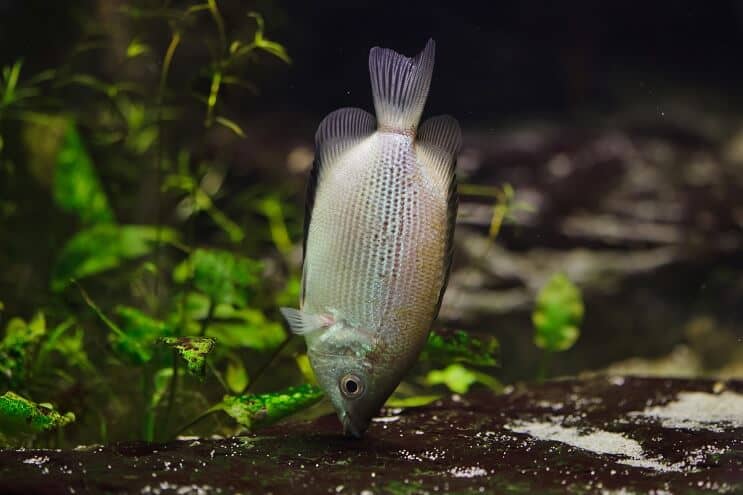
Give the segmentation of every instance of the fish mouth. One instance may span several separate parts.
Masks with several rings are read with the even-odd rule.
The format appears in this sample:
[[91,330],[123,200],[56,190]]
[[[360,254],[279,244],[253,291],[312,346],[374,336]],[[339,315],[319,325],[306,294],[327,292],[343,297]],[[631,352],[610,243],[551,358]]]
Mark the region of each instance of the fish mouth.
[[359,425],[355,424],[351,416],[345,411],[342,416],[341,421],[343,425],[343,431],[345,436],[352,438],[361,439],[366,428],[367,427],[359,427]]

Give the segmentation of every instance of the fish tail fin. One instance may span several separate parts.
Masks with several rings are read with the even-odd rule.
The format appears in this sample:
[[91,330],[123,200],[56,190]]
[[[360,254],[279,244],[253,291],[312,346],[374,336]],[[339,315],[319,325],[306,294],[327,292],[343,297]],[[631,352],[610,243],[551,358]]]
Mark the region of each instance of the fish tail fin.
[[415,132],[428,95],[434,63],[435,42],[430,38],[425,47],[417,56],[410,58],[389,49],[377,47],[370,49],[369,64],[374,102],[379,129]]

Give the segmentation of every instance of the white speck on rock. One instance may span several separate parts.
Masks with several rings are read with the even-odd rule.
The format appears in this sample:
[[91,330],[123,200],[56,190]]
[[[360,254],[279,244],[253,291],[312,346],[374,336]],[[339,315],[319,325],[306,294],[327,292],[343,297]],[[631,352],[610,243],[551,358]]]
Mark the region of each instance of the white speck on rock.
[[28,464],[42,465],[49,461],[51,459],[47,456],[35,456],[37,457],[32,457],[24,460],[23,463]]
[[400,416],[384,416],[382,417],[375,417],[371,420],[374,422],[381,423],[389,423],[398,421],[400,418]]
[[486,470],[480,467],[474,466],[470,467],[455,467],[449,470],[449,473],[453,476],[457,478],[472,478],[481,476],[485,476],[488,474]]
[[695,430],[702,429],[719,432],[729,427],[739,428],[743,427],[743,395],[730,391],[725,391],[718,394],[712,394],[701,392],[682,392],[678,394],[677,400],[662,406],[649,407],[640,412],[629,413],[631,415],[660,420],[663,427]]

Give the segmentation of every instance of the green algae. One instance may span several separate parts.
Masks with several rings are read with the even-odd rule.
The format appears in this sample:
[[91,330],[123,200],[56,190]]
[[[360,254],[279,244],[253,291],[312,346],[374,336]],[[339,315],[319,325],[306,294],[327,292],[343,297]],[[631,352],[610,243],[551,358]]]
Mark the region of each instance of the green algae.
[[282,391],[271,393],[234,396],[227,396],[218,404],[210,409],[214,411],[220,410],[226,413],[242,426],[251,429],[267,426],[310,406],[322,399],[323,393],[321,389],[309,384],[305,384],[294,387],[290,387]]
[[0,433],[4,436],[29,436],[62,427],[75,421],[75,415],[70,412],[62,414],[58,412],[49,404],[38,404],[13,392],[9,391],[0,396]]
[[159,340],[165,345],[173,348],[179,356],[185,360],[187,367],[187,371],[192,375],[203,378],[205,374],[206,362],[207,355],[212,351],[215,345],[216,341],[209,337],[164,337]]

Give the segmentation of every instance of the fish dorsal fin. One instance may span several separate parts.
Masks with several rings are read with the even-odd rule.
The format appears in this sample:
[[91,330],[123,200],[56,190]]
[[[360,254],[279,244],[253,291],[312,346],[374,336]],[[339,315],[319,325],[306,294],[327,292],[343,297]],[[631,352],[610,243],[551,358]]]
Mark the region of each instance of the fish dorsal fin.
[[449,116],[438,116],[426,120],[420,127],[415,144],[418,161],[426,174],[442,194],[446,194],[447,200],[447,228],[443,264],[443,278],[434,316],[438,315],[444,293],[447,287],[453,255],[453,238],[458,206],[458,199],[455,170],[457,157],[461,147],[461,131],[456,120]]
[[334,321],[333,317],[329,315],[313,314],[292,308],[282,307],[280,310],[290,327],[292,333],[299,335],[305,335],[313,331],[327,328],[333,325]]
[[418,125],[428,94],[434,65],[435,42],[430,38],[424,49],[415,57],[409,58],[390,49],[375,47],[370,50],[369,66],[375,109],[380,128],[413,133]]
[[375,129],[375,119],[370,113],[358,108],[342,108],[331,113],[322,120],[315,135],[316,153],[322,168],[333,165],[344,151],[373,133]]
[[[335,165],[342,153],[369,136],[375,131],[375,119],[370,113],[358,108],[341,108],[327,115],[320,124],[315,136],[316,151],[306,190],[304,229],[303,242],[303,257],[306,256],[307,238],[311,221],[317,187],[321,177],[325,173]],[[300,308],[304,303],[304,290],[306,281],[304,265],[300,293]]]

